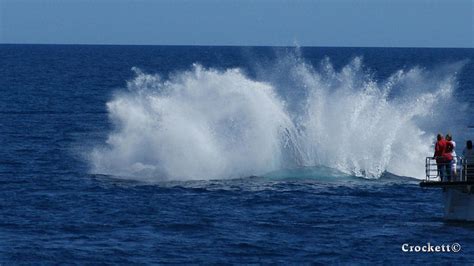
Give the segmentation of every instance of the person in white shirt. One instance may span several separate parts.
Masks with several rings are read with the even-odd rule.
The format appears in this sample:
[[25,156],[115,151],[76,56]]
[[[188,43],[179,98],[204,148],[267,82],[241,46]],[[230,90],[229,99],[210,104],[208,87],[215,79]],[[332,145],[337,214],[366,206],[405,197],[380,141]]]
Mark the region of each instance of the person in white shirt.
[[453,149],[451,153],[453,160],[452,158],[451,165],[451,176],[454,178],[452,179],[456,179],[457,175],[457,159],[455,150],[456,146],[456,144],[454,140],[453,141],[452,136],[451,134],[447,134],[445,138],[446,140],[451,142],[453,146]]

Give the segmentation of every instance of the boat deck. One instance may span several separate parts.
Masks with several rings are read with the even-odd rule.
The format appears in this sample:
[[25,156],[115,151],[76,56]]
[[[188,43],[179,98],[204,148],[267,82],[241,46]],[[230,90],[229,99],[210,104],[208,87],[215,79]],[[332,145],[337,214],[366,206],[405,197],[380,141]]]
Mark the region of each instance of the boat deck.
[[472,180],[468,181],[424,181],[420,182],[420,186],[423,187],[439,187],[443,188],[454,187],[463,187],[470,186],[474,185],[474,181]]
[[[474,165],[470,162],[468,163],[466,159],[461,157],[457,156],[455,161],[456,163],[452,166],[452,162],[446,163],[437,163],[435,157],[426,157],[425,162],[426,179],[419,183],[421,187],[433,187],[446,188],[467,189],[470,191],[472,186],[474,185]],[[455,167],[457,174],[453,175],[454,181],[440,181],[440,172],[438,169],[439,166],[447,166],[448,164],[450,168]],[[444,172],[444,175],[450,175],[450,173],[446,173],[445,170],[440,170]]]

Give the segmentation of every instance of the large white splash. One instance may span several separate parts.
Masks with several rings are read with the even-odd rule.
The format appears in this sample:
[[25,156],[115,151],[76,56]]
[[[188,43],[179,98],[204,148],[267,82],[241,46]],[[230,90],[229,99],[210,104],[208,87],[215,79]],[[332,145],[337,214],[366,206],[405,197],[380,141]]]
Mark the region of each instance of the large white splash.
[[398,71],[386,80],[377,82],[364,67],[360,58],[356,58],[337,72],[328,60],[324,60],[316,69],[296,57],[287,57],[265,72],[256,80],[249,79],[239,68],[220,71],[195,65],[190,70],[163,81],[158,75],[146,74],[135,68],[136,77],[128,83],[128,91],[117,94],[106,106],[116,129],[110,133],[106,145],[94,149],[91,155],[93,172],[143,180],[176,180],[233,178],[264,174],[268,172],[290,167],[313,166],[327,166],[352,175],[376,178],[386,171],[403,176],[422,177],[424,172],[424,158],[430,155],[434,129],[454,129],[450,116],[459,105],[454,102],[455,72],[461,67],[455,64],[443,70],[429,71],[418,68]]
[[240,177],[261,173],[281,167],[282,158],[281,142],[283,129],[291,127],[292,123],[286,113],[283,105],[270,85],[250,80],[237,69],[231,69],[224,72],[204,69],[196,64],[192,71],[182,73],[167,81],[161,81],[159,77],[138,72],[136,78],[128,84],[129,92],[120,94],[107,104],[111,119],[117,127],[116,131],[109,136],[108,147],[93,151],[93,161],[96,172],[107,173],[122,176],[132,176],[149,179],[210,179]]

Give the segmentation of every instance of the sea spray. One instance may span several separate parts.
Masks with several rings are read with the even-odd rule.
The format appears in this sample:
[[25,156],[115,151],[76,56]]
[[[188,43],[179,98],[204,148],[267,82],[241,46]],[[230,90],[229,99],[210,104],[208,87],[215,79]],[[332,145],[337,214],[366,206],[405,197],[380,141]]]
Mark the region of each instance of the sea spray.
[[137,77],[128,84],[129,91],[117,95],[107,106],[111,119],[116,126],[116,131],[111,134],[107,141],[108,147],[95,149],[92,155],[95,171],[123,176],[133,176],[143,179],[211,179],[243,177],[278,169],[282,164],[282,136],[292,125],[283,104],[268,84],[250,80],[237,69],[232,69],[222,72],[204,69],[196,64],[192,70],[182,73],[167,81],[163,81],[158,77],[137,72]]
[[[106,106],[116,129],[110,134],[106,145],[94,149],[90,157],[94,172],[142,180],[178,180],[235,178],[261,174],[282,169],[306,166],[323,166],[333,168],[348,174],[370,178],[378,178],[386,171],[402,176],[423,177],[424,158],[430,155],[434,129],[450,128],[455,130],[456,126],[449,116],[462,111],[462,106],[455,101],[453,94],[456,85],[455,74],[463,64],[441,71],[429,71],[417,67],[399,70],[386,80],[377,81],[364,66],[361,58],[356,58],[339,70],[334,69],[328,58],[315,68],[298,57],[289,56],[282,59],[266,72],[262,71],[257,79],[252,80],[239,69],[218,70],[208,69],[196,64],[191,70],[179,73],[165,80],[157,75],[146,74],[135,68],[136,77],[127,83],[128,90],[117,94]],[[275,75],[275,68],[279,68],[284,75]]]

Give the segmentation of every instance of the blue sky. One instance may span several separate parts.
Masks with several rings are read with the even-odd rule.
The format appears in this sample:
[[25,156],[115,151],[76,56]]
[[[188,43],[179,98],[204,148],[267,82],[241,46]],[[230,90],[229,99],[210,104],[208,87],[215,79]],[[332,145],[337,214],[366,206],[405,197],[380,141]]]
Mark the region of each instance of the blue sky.
[[474,0],[361,0],[357,1],[341,0],[310,1],[306,0],[218,0],[83,0],[0,0],[0,43],[122,44],[195,45],[276,45],[327,46],[401,47],[474,47]]

